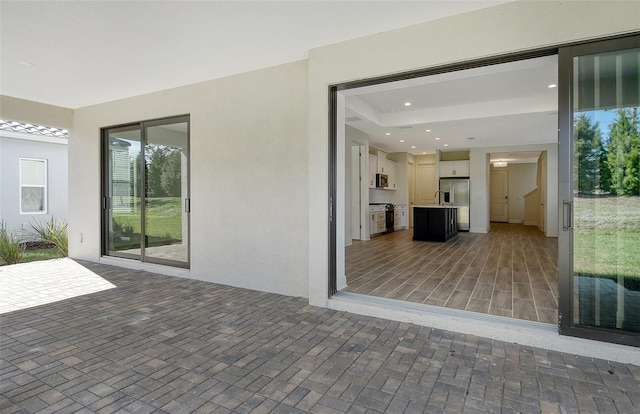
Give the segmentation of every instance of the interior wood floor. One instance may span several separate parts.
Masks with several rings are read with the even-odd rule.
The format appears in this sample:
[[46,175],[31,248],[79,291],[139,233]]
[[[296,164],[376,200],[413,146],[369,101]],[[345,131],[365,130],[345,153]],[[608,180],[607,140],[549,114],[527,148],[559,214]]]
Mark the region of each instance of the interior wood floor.
[[556,324],[558,319],[557,254],[557,238],[548,238],[534,226],[526,226],[519,224],[491,223],[491,232],[484,234],[462,232],[445,243],[417,241],[412,241],[413,229],[403,230],[375,237],[368,241],[355,241],[346,248],[346,274],[348,286],[345,291],[490,314],[540,322]]

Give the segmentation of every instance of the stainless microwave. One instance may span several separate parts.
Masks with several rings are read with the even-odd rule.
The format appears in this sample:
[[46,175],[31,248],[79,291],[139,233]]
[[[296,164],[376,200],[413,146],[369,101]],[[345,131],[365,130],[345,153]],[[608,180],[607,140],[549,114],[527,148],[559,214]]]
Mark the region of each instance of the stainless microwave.
[[386,188],[389,186],[388,181],[388,175],[386,174],[377,173],[376,176],[376,188]]

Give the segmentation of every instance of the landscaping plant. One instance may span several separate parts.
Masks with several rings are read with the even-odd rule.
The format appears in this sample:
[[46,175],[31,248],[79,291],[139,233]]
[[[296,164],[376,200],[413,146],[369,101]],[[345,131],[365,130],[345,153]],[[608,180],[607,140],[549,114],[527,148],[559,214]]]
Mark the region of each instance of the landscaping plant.
[[21,242],[20,238],[6,228],[4,222],[0,222],[0,259],[6,264],[15,264],[21,262],[24,251],[24,246]]
[[51,219],[44,223],[32,223],[31,225],[35,233],[39,236],[42,241],[52,243],[63,257],[68,256],[68,237],[67,230],[68,224],[61,220],[56,220],[53,216]]

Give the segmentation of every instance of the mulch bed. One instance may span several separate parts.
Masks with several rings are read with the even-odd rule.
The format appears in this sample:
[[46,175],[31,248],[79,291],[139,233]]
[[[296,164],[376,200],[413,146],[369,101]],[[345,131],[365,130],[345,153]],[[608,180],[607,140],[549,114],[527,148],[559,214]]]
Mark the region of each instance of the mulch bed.
[[26,242],[22,243],[25,248],[25,250],[37,250],[44,249],[55,248],[55,244],[49,242],[41,241],[29,241],[31,242]]

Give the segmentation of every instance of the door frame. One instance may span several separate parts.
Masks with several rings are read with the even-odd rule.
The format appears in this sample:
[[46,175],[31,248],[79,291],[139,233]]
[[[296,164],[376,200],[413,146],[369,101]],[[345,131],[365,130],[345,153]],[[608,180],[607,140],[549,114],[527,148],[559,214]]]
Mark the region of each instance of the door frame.
[[559,167],[558,173],[559,185],[559,231],[558,248],[559,330],[560,334],[636,346],[640,346],[640,333],[605,328],[580,325],[574,323],[574,273],[572,255],[574,243],[572,224],[573,207],[572,202],[574,189],[573,178],[573,84],[574,77],[573,68],[573,58],[577,56],[601,53],[618,50],[640,48],[640,33],[616,38],[608,38],[560,48],[558,53],[559,75],[558,81],[559,87],[559,151],[558,155]]
[[430,68],[342,83],[328,85],[328,216],[328,299],[337,292],[337,249],[345,246],[338,246],[336,236],[336,215],[345,213],[336,210],[338,194],[337,190],[338,160],[338,135],[337,126],[338,92],[345,90],[456,71],[552,55],[559,55],[559,107],[558,118],[559,122],[558,185],[559,196],[557,210],[559,214],[558,226],[560,236],[558,245],[559,269],[558,279],[559,289],[559,332],[565,335],[582,336],[605,341],[611,341],[611,336],[609,331],[599,332],[592,329],[586,330],[569,326],[571,310],[570,279],[566,259],[560,261],[560,257],[567,257],[572,248],[572,241],[562,234],[563,200],[570,192],[569,167],[566,160],[570,160],[571,150],[570,146],[571,130],[569,84],[571,72],[560,58],[560,50],[565,54],[572,49],[613,40],[624,40],[640,35],[640,31],[632,33],[612,35],[590,40],[563,43],[523,52],[508,53],[501,56],[467,61],[460,63],[442,65]]
[[[191,172],[190,141],[190,114],[179,115],[104,127],[100,130],[101,148],[100,166],[101,176],[101,256],[116,257],[134,260],[144,263],[149,263],[189,269],[191,256],[190,205],[191,192],[190,181]],[[185,262],[153,257],[147,258],[145,254],[145,236],[146,232],[145,223],[145,196],[144,185],[140,195],[141,213],[140,217],[141,235],[140,255],[136,255],[120,252],[109,251],[109,209],[110,205],[109,192],[109,175],[107,169],[109,165],[109,143],[107,133],[113,129],[132,130],[138,129],[140,133],[140,144],[141,150],[140,163],[140,175],[139,180],[144,184],[146,180],[145,155],[144,147],[147,140],[146,129],[150,127],[180,122],[186,122],[187,126],[186,149],[186,169],[187,173],[186,182],[186,197],[181,202],[183,215],[186,215],[186,234],[183,234],[183,239],[187,244],[187,258]]]

